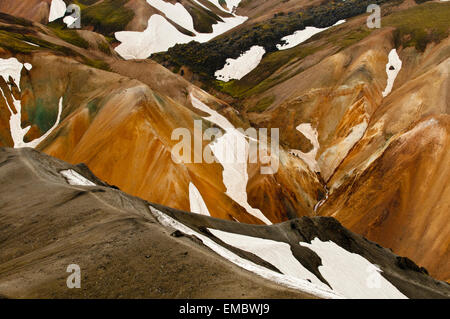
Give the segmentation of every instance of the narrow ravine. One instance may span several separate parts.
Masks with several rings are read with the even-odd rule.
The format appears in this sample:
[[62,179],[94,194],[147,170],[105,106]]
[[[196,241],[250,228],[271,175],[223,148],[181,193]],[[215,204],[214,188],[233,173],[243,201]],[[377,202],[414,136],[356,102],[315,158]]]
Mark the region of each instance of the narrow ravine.
[[229,197],[244,208],[250,214],[268,225],[272,224],[270,220],[258,209],[251,207],[248,202],[247,187],[248,179],[247,164],[246,159],[248,158],[249,144],[246,137],[235,128],[226,118],[210,108],[191,93],[191,100],[194,107],[211,115],[203,118],[217,125],[225,131],[225,134],[209,145],[215,157],[223,167],[223,182],[227,190],[226,193]]

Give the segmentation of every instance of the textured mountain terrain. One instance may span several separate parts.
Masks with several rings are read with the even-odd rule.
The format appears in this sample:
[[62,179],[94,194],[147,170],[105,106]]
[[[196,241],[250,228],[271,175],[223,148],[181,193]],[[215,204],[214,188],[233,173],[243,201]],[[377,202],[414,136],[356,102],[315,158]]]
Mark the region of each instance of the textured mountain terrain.
[[[0,212],[2,249],[0,253],[0,294],[9,298],[42,297],[52,298],[73,297],[95,298],[138,297],[241,297],[260,298],[271,297],[310,298],[314,296],[332,298],[350,297],[449,298],[450,290],[448,284],[434,280],[407,258],[400,257],[372,242],[343,228],[335,219],[322,217],[295,219],[288,222],[270,226],[257,226],[227,221],[181,211],[148,202],[126,194],[97,179],[85,165],[74,166],[28,148],[18,150],[2,148],[0,152],[0,184],[1,190]],[[66,266],[74,263],[80,265],[82,272],[82,289],[69,290],[66,286]],[[374,270],[381,285],[366,286],[366,272]],[[332,251],[321,249],[317,242],[332,246]],[[234,241],[243,237],[247,241]],[[327,268],[330,261],[334,267]],[[333,250],[340,252],[334,256]]]
[[[382,29],[369,29],[366,25],[367,15],[352,17],[342,24],[321,32],[303,43],[288,49],[266,53],[257,66],[242,78],[225,82],[214,80],[206,69],[197,69],[197,75],[185,72],[185,77],[200,80],[209,91],[238,108],[254,127],[279,127],[281,142],[293,154],[302,158],[323,180],[326,192],[320,195],[314,214],[336,217],[347,227],[403,254],[410,256],[429,268],[432,274],[443,279],[449,279],[449,248],[450,228],[447,221],[450,213],[448,187],[448,153],[445,149],[448,138],[449,83],[449,28],[450,6],[444,2],[426,3],[418,6],[413,0],[400,3],[388,3],[382,7]],[[189,56],[181,53],[186,47],[161,56],[156,59],[168,59],[167,65],[176,70],[183,61],[195,70]],[[218,51],[228,41],[223,35],[215,44]],[[393,72],[396,78],[389,78]]]
[[[15,57],[23,62],[32,65],[32,69],[20,68],[20,83],[12,81],[11,88],[5,87],[5,97],[18,88],[22,89],[15,99],[21,99],[21,125],[31,129],[23,136],[25,143],[32,141],[46,132],[53,126],[57,118],[59,101],[63,104],[59,125],[37,147],[48,153],[73,163],[84,162],[103,179],[137,196],[175,208],[189,210],[189,183],[194,183],[210,206],[215,205],[214,216],[254,223],[260,222],[224,194],[225,190],[220,165],[199,163],[179,165],[171,160],[171,149],[178,142],[171,139],[172,130],[181,127],[194,131],[193,120],[201,118],[191,103],[191,95],[197,96],[210,104],[234,114],[231,107],[207,94],[155,63],[120,60],[114,53],[107,54],[88,44],[83,48],[61,40],[52,33],[53,29],[40,26],[20,25],[22,35],[7,32],[10,49],[2,55],[3,62]],[[252,184],[262,183],[274,193],[301,194],[307,199],[306,203],[293,196],[289,199],[277,198],[270,202],[268,218],[273,222],[285,220],[286,216],[280,214],[280,208],[296,216],[308,215],[322,187],[317,177],[309,172],[301,161],[295,158],[287,158],[278,173],[262,180],[257,167],[249,172],[249,179],[261,179]],[[4,114],[3,130],[4,146],[13,146],[11,139],[11,126],[8,120],[12,101],[4,102],[2,110]],[[64,31],[70,39],[83,42],[85,33]],[[300,175],[292,180],[288,172],[292,169],[298,170]],[[145,185],[158,180],[159,189],[150,189]],[[242,120],[234,115],[237,126]],[[10,50],[23,50],[13,55]],[[211,125],[204,121],[204,129]],[[35,47],[30,40],[41,45]],[[9,76],[5,75],[3,81],[9,80]],[[283,183],[287,186],[283,189],[279,186]]]
[[[22,1],[0,0],[0,147],[30,147],[71,164],[85,163],[99,179],[86,173],[97,184],[107,188],[105,197],[116,202],[125,195],[107,187],[113,185],[126,193],[158,205],[151,206],[198,233],[218,222],[217,229],[286,243],[283,233],[299,222],[309,235],[286,235],[296,258],[293,240],[307,243],[312,251],[329,240],[381,267],[386,279],[406,297],[443,297],[442,287],[424,274],[424,266],[431,276],[441,280],[450,280],[450,204],[449,137],[450,3],[443,1],[386,0],[378,1],[185,0]],[[268,157],[279,166],[274,174],[261,174],[267,163],[228,164],[221,156],[218,144],[235,153],[230,141],[236,128],[279,128],[280,150]],[[213,153],[215,163],[177,163],[171,153],[179,141],[172,134],[181,127],[193,137],[215,127],[225,138],[202,141],[202,150],[191,146],[182,156],[197,157],[205,149]],[[270,292],[251,290],[263,280],[228,265],[228,271],[246,280],[245,297],[299,297],[298,289],[284,290],[269,282]],[[321,297],[355,297],[337,282],[337,291],[321,272],[320,262],[308,252],[303,266],[316,277]],[[3,155],[52,162],[44,168],[56,174],[62,162],[27,150],[20,154],[7,149]],[[1,292],[7,296],[50,296],[56,284],[50,283],[46,291],[35,291],[29,286]],[[368,29],[366,7],[373,2],[381,6],[381,28]],[[140,199],[126,210],[130,216],[147,216],[164,235],[164,231]],[[71,14],[64,10],[73,2],[81,8],[81,29],[69,29]],[[384,250],[380,258],[360,235],[416,262],[420,268]],[[128,292],[122,296],[177,296],[161,287],[149,294]],[[126,245],[142,247],[163,239],[133,237]],[[36,188],[34,195],[45,213],[56,214]],[[6,212],[12,194],[4,185],[0,213]],[[7,245],[13,250],[4,256],[8,261],[21,244],[20,239]],[[217,262],[215,254],[206,270],[215,277]],[[15,286],[13,268],[6,266],[10,282],[6,288]],[[275,224],[268,233],[249,225]],[[88,222],[106,228],[105,216]],[[335,238],[335,228],[353,238]],[[201,296],[192,282],[190,297]],[[248,145],[252,140],[239,134],[237,138]],[[398,283],[411,280],[421,289]],[[187,215],[176,210],[189,211],[207,216]],[[198,247],[187,240],[183,243],[198,252]],[[66,287],[62,275],[57,284],[62,289]],[[66,238],[60,249],[71,249]],[[336,218],[348,231],[338,225],[328,217]],[[115,212],[96,202],[112,216]],[[271,149],[262,139],[257,145]],[[321,234],[321,226],[334,228]],[[60,205],[72,207],[72,199]],[[17,207],[13,205],[8,214],[15,214]],[[122,229],[135,229],[120,222]],[[86,235],[96,241],[96,232]],[[396,268],[406,266],[406,275]],[[84,213],[75,209],[74,216]]]

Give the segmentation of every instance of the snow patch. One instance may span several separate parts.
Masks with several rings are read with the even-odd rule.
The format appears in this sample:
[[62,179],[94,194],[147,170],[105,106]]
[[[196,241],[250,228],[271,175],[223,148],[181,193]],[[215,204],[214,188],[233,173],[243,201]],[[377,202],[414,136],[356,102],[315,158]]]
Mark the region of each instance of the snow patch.
[[[9,120],[11,137],[14,143],[14,147],[17,148],[29,147],[34,148],[52,133],[51,132],[59,125],[62,112],[62,103],[63,101],[62,96],[59,102],[57,118],[54,125],[42,136],[30,142],[24,142],[24,138],[32,126],[24,128],[21,127],[22,118],[21,115],[21,101],[15,99],[13,95],[11,95],[14,105],[10,106],[2,89],[1,91],[2,95],[9,110],[11,115]],[[16,58],[2,59],[0,57],[0,76],[8,83],[10,76],[18,88],[20,88],[21,74],[23,67],[31,71],[32,65],[28,63],[22,64]],[[8,84],[10,90],[12,89],[12,84]]]
[[22,40],[23,42],[32,46],[39,47],[40,47],[40,46],[34,43],[27,41]]
[[205,119],[221,127],[226,133],[209,145],[214,155],[223,167],[223,182],[227,190],[226,194],[245,209],[250,214],[267,224],[272,224],[261,211],[250,206],[246,189],[248,181],[247,162],[249,148],[249,144],[245,136],[240,132],[224,117],[217,112],[211,109],[191,94],[192,105],[196,108],[209,114]]
[[122,43],[114,49],[125,59],[144,59],[148,57],[153,53],[166,51],[171,47],[178,43],[187,43],[194,39],[180,32],[162,16],[155,14],[150,17],[147,28],[144,32],[126,31],[116,32],[115,35],[116,39]]
[[194,27],[194,22],[192,17],[186,9],[182,4],[178,2],[174,4],[161,0],[147,0],[147,3],[165,14],[166,17],[174,22],[180,26],[190,31],[195,32]]
[[[0,77],[1,75],[7,84],[9,80],[10,76],[19,88],[20,85],[21,75],[22,67],[23,69],[23,64],[21,63],[15,58],[4,59],[0,58]],[[11,88],[11,85],[8,86]]]
[[339,299],[343,297],[333,292],[329,288],[324,289],[305,280],[298,279],[298,278],[276,272],[256,264],[235,254],[217,243],[208,237],[197,232],[151,206],[150,205],[150,210],[162,225],[166,227],[170,227],[180,231],[188,235],[192,235],[198,238],[208,247],[222,257],[228,260],[236,265],[261,277],[272,281],[283,286],[312,294],[321,298],[327,298]]
[[211,216],[207,207],[202,197],[202,196],[196,187],[193,183],[189,183],[189,190],[190,210],[191,212],[203,215],[210,216]]
[[49,18],[49,22],[51,22],[60,18],[64,16],[67,8],[65,2],[62,0],[52,0],[50,9]]
[[[365,118],[364,121],[353,127],[350,133],[342,140],[335,145],[327,149],[326,151],[322,153],[318,161],[321,167],[327,166],[334,169],[339,163],[348,153],[352,148],[363,136],[368,126],[368,122]],[[325,174],[325,178],[330,177]]]
[[318,139],[318,133],[316,129],[312,127],[311,123],[304,123],[299,125],[296,129],[301,133],[308,139],[309,139],[312,145],[313,145],[313,149],[308,153],[304,153],[299,150],[291,150],[290,152],[295,155],[299,157],[307,164],[311,171],[316,172],[320,172],[319,166],[317,163],[316,158],[320,145]]
[[71,169],[67,170],[63,170],[59,172],[61,175],[66,178],[67,182],[71,185],[78,186],[96,186],[96,184],[92,182],[77,172]]
[[280,50],[284,50],[292,48],[304,42],[313,36],[330,28],[344,23],[347,21],[345,20],[340,20],[333,25],[329,27],[322,28],[318,28],[309,26],[302,30],[295,31],[292,35],[289,35],[282,38],[286,43],[287,44],[277,44],[277,48]]
[[11,113],[10,122],[9,120],[11,131],[11,136],[14,142],[14,148],[20,148],[29,147],[34,148],[40,144],[44,139],[48,137],[59,124],[61,119],[63,98],[61,97],[59,101],[58,112],[57,118],[54,124],[46,133],[30,142],[24,142],[24,138],[27,133],[31,127],[31,125],[23,129],[21,126],[21,102],[14,100],[14,105],[17,111],[15,115],[12,111]]
[[212,229],[208,229],[213,235],[229,245],[251,253],[259,257],[274,266],[284,274],[302,280],[309,282],[325,290],[330,288],[325,284],[306,268],[293,256],[290,245],[284,242],[282,242],[254,237],[233,233]]
[[241,56],[236,59],[227,58],[224,68],[215,72],[216,79],[226,82],[230,81],[231,79],[235,79],[239,80],[249,73],[257,67],[261,61],[266,51],[263,47],[259,46],[252,46],[248,51],[244,52]]
[[382,94],[384,98],[385,97],[391,93],[395,80],[402,67],[402,62],[399,57],[397,53],[396,49],[392,49],[389,54],[388,58],[389,60],[387,64],[386,65],[386,71],[388,79],[387,80],[387,85],[385,89]]
[[236,27],[245,22],[248,18],[249,17],[238,16],[234,16],[232,17],[226,18],[222,18],[223,22],[216,22],[218,23],[212,25],[213,31],[212,33],[196,33],[196,37],[191,40],[197,41],[201,43],[205,43],[218,36]]
[[228,119],[223,116],[216,111],[212,109],[201,101],[191,94],[191,101],[194,107],[202,111],[203,112],[207,113],[211,116],[204,118],[207,120],[217,125],[223,129],[226,130],[230,130],[234,129],[234,127],[228,120]]
[[299,245],[309,248],[318,254],[322,261],[322,266],[319,266],[319,271],[331,286],[335,292],[348,298],[363,299],[408,299],[400,291],[380,274],[381,270],[363,257],[357,254],[351,253],[331,241],[324,242],[316,238],[309,244],[301,241]]
[[328,200],[330,192],[327,186],[325,186],[325,197],[321,200],[317,202],[313,209],[314,212],[316,213],[319,208]]
[[163,12],[171,20],[195,34],[193,37],[182,33],[177,29],[164,17],[158,14],[152,15],[149,19],[147,28],[143,32],[129,31],[121,31],[115,33],[116,39],[122,43],[114,49],[125,59],[144,59],[149,57],[154,53],[167,51],[170,48],[177,44],[183,44],[195,41],[202,43],[207,42],[219,35],[224,33],[245,22],[249,18],[240,16],[235,16],[227,18],[222,18],[223,22],[219,21],[212,25],[213,33],[200,33],[194,30],[193,19],[185,8],[179,3],[174,5],[161,0],[146,0],[149,4]]
[[77,18],[73,18],[75,17],[69,15],[69,16],[64,17],[63,21],[69,28],[76,20],[77,22]]

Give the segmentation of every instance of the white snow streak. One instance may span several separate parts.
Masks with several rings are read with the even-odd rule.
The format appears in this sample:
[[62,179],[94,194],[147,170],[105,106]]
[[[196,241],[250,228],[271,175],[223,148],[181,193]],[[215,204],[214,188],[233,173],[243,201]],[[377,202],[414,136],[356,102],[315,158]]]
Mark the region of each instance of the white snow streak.
[[11,77],[18,87],[20,86],[21,75],[22,67],[23,69],[23,64],[21,63],[15,58],[4,59],[0,58],[0,77],[1,75],[7,84],[9,80],[10,75]]
[[21,123],[21,105],[20,101],[15,101],[14,99],[14,104],[16,108],[17,112],[16,114],[11,113],[10,121],[11,135],[14,142],[14,148],[20,148],[29,147],[34,148],[40,144],[43,140],[49,136],[52,132],[59,124],[62,112],[62,108],[63,98],[61,97],[59,101],[58,112],[57,118],[53,126],[44,134],[41,137],[37,138],[30,142],[24,142],[24,138],[27,133],[31,127],[29,126],[23,129],[22,130]]
[[22,40],[23,42],[32,46],[39,47],[40,47],[40,46],[34,43],[27,41]]
[[296,129],[306,137],[310,141],[313,146],[313,148],[310,152],[306,153],[302,152],[299,150],[291,150],[290,152],[295,155],[299,157],[307,164],[311,171],[316,172],[320,172],[320,169],[317,163],[316,158],[320,145],[318,139],[318,133],[316,129],[314,129],[310,123],[305,123],[298,125]]
[[[59,124],[62,111],[62,98],[59,100],[58,113],[56,121],[52,128],[51,128],[42,136],[30,142],[24,142],[24,138],[32,126],[24,128],[21,127],[22,118],[21,111],[21,101],[15,99],[13,95],[11,95],[14,108],[10,106],[3,91],[0,91],[11,114],[9,121],[11,137],[14,143],[14,147],[17,148],[29,147],[34,148],[46,138]],[[20,87],[21,73],[24,66],[28,71],[32,69],[32,65],[28,63],[22,64],[16,58],[4,59],[0,59],[0,77],[1,75],[7,84],[10,76],[13,80],[19,89]],[[9,89],[12,90],[12,85],[9,83]]]
[[[387,85],[385,89],[382,94],[384,98],[385,97],[391,93],[395,80],[402,67],[402,62],[399,57],[395,48],[390,51],[388,58],[390,59],[386,65],[386,71],[388,79],[387,80]],[[390,69],[393,68],[393,70]]]
[[77,172],[71,169],[67,170],[63,170],[59,172],[61,175],[66,178],[67,182],[71,185],[80,186],[96,186],[96,184],[92,182]]
[[332,290],[302,265],[293,255],[289,244],[285,243],[212,229],[208,229],[213,235],[227,244],[254,254],[277,268],[282,274],[261,266],[241,257],[204,235],[197,232],[149,205],[151,211],[163,226],[170,227],[189,235],[196,236],[208,247],[221,256],[240,267],[278,284],[312,294],[322,298],[345,298],[400,299],[408,298],[381,275],[381,269],[360,255],[349,252],[331,241],[323,242],[316,237],[310,244],[300,241],[299,244],[312,250],[321,258],[322,265],[318,268],[321,274],[331,286]]
[[313,36],[330,28],[341,24],[346,22],[346,20],[340,20],[332,26],[324,28],[319,28],[308,26],[303,30],[300,30],[296,31],[291,35],[283,37],[282,40],[286,41],[286,44],[277,44],[277,48],[280,50],[284,50],[292,48],[304,42]]
[[223,69],[216,71],[215,74],[216,79],[226,82],[230,81],[231,79],[235,79],[239,80],[249,73],[257,67],[261,61],[266,51],[263,47],[259,46],[252,46],[250,49],[242,54],[236,59],[232,59],[230,58],[226,60],[226,63]]
[[177,2],[176,4],[172,4],[168,2],[161,0],[146,0],[152,6],[165,14],[167,18],[171,20],[180,26],[190,31],[195,32],[194,27],[194,22],[192,17],[186,9],[181,3]]
[[207,207],[202,197],[202,196],[194,184],[191,182],[189,185],[189,190],[190,210],[191,212],[203,215],[210,216],[211,216]]
[[247,212],[267,224],[272,224],[261,211],[250,206],[247,195],[246,187],[248,182],[247,161],[249,149],[249,144],[245,136],[240,132],[224,117],[217,112],[211,109],[191,94],[192,105],[197,108],[209,114],[205,119],[221,127],[226,133],[209,145],[214,155],[223,167],[223,183],[227,189],[226,194],[232,199],[246,209]]
[[192,37],[185,35],[180,32],[162,16],[154,14],[150,17],[147,28],[144,32],[126,31],[116,32],[115,35],[116,39],[122,43],[114,49],[124,58],[127,59],[144,59],[148,57],[153,53],[166,51],[171,47],[178,43],[187,43],[192,40]]
[[[357,254],[351,253],[331,241],[323,242],[316,237],[311,244],[300,242],[300,245],[308,248],[317,253],[322,260],[322,266],[319,266],[319,271],[331,286],[336,293],[346,296],[348,298],[362,299],[366,298],[375,299],[404,299],[408,298],[404,295],[394,286],[380,274],[381,270],[363,257]],[[377,286],[371,286],[370,279],[375,274],[370,274],[375,270]]]
[[[342,159],[346,157],[348,153],[351,149],[364,135],[368,126],[368,122],[365,118],[364,121],[353,127],[352,127],[351,131],[344,139],[340,141],[335,145],[329,148],[324,152],[321,155],[318,161],[321,167],[327,166],[330,167],[336,167]],[[327,178],[330,176],[324,176]]]
[[305,280],[303,280],[287,275],[281,274],[256,264],[239,256],[218,244],[208,237],[197,232],[151,206],[150,207],[151,211],[162,225],[167,227],[171,227],[188,235],[194,235],[204,242],[202,243],[224,258],[244,269],[254,273],[264,278],[286,287],[309,293],[322,298],[343,298],[329,289],[323,289]]
[[65,2],[62,0],[52,0],[49,16],[49,22],[51,22],[60,18],[64,16],[67,8]]
[[115,38],[122,43],[114,49],[125,59],[146,59],[154,53],[167,51],[170,48],[177,44],[184,44],[192,41],[196,41],[202,43],[207,42],[217,36],[230,30],[246,21],[248,17],[235,16],[227,18],[222,18],[223,22],[220,21],[212,25],[213,33],[199,33],[194,28],[193,19],[185,8],[179,3],[174,5],[160,0],[146,0],[149,4],[158,9],[165,14],[167,18],[195,34],[194,36],[185,35],[179,31],[164,17],[156,13],[150,17],[147,28],[143,32],[127,31],[115,32]]
[[331,289],[307,269],[293,256],[290,245],[284,242],[282,242],[254,237],[233,233],[212,229],[208,229],[213,235],[229,245],[251,253],[259,257],[274,266],[284,274],[298,279],[307,281],[309,279],[311,283],[324,290],[328,290]]
[[325,198],[324,198],[316,203],[316,204],[313,209],[314,212],[318,212],[316,211],[328,200],[329,196],[329,190],[326,185],[325,188]]

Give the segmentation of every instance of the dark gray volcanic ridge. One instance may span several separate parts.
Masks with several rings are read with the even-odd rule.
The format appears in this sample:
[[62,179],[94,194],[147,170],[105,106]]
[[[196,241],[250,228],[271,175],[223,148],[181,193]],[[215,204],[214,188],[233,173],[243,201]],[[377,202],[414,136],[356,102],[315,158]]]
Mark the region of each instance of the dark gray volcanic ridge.
[[[259,226],[227,221],[177,210],[151,203],[129,195],[95,177],[85,165],[74,166],[32,149],[0,148],[0,295],[9,298],[263,298],[450,298],[449,284],[434,279],[409,259],[397,256],[392,252],[346,229],[332,217],[302,218],[271,226]],[[81,289],[68,289],[66,267],[75,263],[81,267]]]

